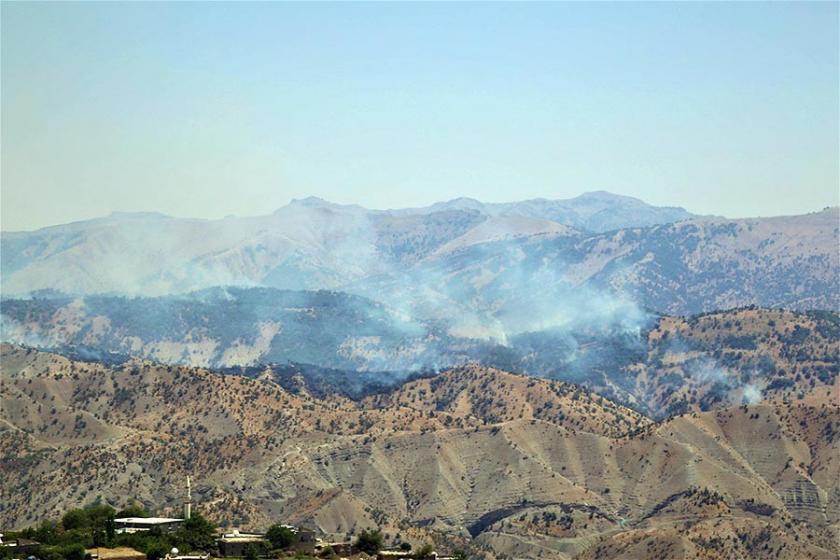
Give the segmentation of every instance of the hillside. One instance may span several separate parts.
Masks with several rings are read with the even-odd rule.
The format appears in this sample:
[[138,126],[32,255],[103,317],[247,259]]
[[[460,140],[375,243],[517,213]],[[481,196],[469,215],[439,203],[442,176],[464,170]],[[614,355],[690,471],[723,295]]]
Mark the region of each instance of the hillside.
[[833,208],[805,215],[733,220],[705,219],[655,226],[646,230],[628,230],[589,239],[577,247],[585,261],[602,263],[588,275],[588,282],[627,294],[648,307],[664,313],[690,314],[750,305],[791,308],[799,310],[816,309],[837,310],[840,306],[840,258],[836,249],[840,243],[840,210]]
[[765,399],[794,399],[809,392],[834,386],[840,374],[840,317],[830,312],[799,313],[790,311],[748,307],[685,317],[660,317],[638,336],[578,337],[570,350],[563,348],[566,338],[538,332],[515,342],[524,357],[512,366],[518,370],[582,383],[601,394],[639,409],[656,418],[694,411],[703,411],[745,403],[755,404]]
[[94,351],[134,355],[165,363],[220,367],[276,362],[301,362],[336,368],[366,370],[409,369],[435,361],[440,354],[448,353],[457,357],[457,350],[448,348],[449,340],[435,336],[434,326],[412,320],[372,300],[340,292],[279,290],[263,288],[215,288],[180,296],[141,298],[98,296],[76,298],[61,296],[1,301],[4,340],[45,347],[82,346]]
[[649,420],[637,413],[614,403],[575,385],[512,374],[490,368],[469,365],[447,371],[435,376],[407,383],[391,392],[370,397],[364,402],[365,406],[380,409],[406,407],[426,413],[435,412],[449,414],[456,418],[477,418],[483,423],[495,424],[519,420],[539,420],[564,426],[569,429],[614,436],[619,436],[647,424]]
[[134,497],[165,512],[177,507],[176,489],[185,474],[194,476],[197,507],[219,520],[238,520],[242,526],[258,526],[271,517],[313,525],[329,533],[342,533],[378,523],[390,534],[412,526],[439,541],[459,540],[468,533],[474,547],[524,557],[657,557],[643,551],[689,549],[720,559],[732,550],[756,552],[766,544],[784,558],[833,558],[840,549],[840,460],[840,384],[809,392],[798,398],[690,414],[657,425],[594,394],[562,384],[474,367],[412,382],[390,394],[355,403],[336,396],[324,401],[288,392],[265,376],[260,379],[219,375],[201,369],[162,366],[136,361],[113,367],[71,361],[59,356],[4,344],[2,351],[2,465],[7,478],[0,492],[0,522],[11,527],[28,524],[56,510],[101,498],[117,503]]
[[627,367],[636,375],[636,395],[643,395],[651,409],[676,414],[692,410],[707,410],[723,403],[742,402],[755,403],[762,399],[797,398],[809,392],[834,386],[840,373],[840,319],[834,314],[819,312],[800,314],[783,310],[765,310],[754,308],[745,308],[726,312],[716,312],[685,318],[663,318],[648,334],[648,351],[644,363]]
[[456,311],[474,318],[484,326],[493,326],[507,336],[563,324],[570,316],[610,314],[617,309],[644,308],[667,314],[684,315],[752,305],[800,310],[840,308],[840,265],[837,248],[840,243],[838,208],[800,216],[731,220],[705,218],[647,227],[623,229],[600,234],[558,235],[541,234],[480,243],[448,244],[458,250],[441,250],[410,267],[359,280],[346,288],[394,306],[397,302],[422,316],[445,317]]
[[[71,361],[61,356],[3,344],[2,363],[4,437],[23,442],[32,455],[4,457],[14,465],[39,457],[44,453],[58,453],[62,465],[70,467],[73,485],[65,487],[66,496],[54,495],[54,499],[92,500],[94,489],[84,487],[87,482],[106,480],[127,490],[134,487],[149,491],[146,499],[162,497],[148,485],[146,465],[135,470],[130,464],[160,461],[166,468],[186,469],[207,474],[244,458],[240,454],[245,448],[252,450],[254,460],[275,457],[275,451],[294,449],[302,438],[308,446],[330,441],[332,436],[346,436],[350,441],[375,439],[381,433],[433,431],[456,425],[465,430],[488,424],[486,419],[443,412],[434,412],[399,404],[386,408],[364,406],[340,397],[320,401],[303,394],[291,394],[265,376],[260,379],[215,374],[202,369],[173,367],[133,360],[113,368],[94,363]],[[616,416],[623,414],[640,422],[638,415],[614,405],[604,408],[596,402],[596,397],[585,393],[578,404],[567,396],[555,398],[558,408],[566,409],[566,416],[557,420],[558,425],[581,426],[602,434],[616,431]],[[37,478],[13,489],[32,492],[59,474],[49,469],[28,474]],[[87,461],[85,454],[103,447],[110,450],[106,464],[71,465],[72,460]],[[103,470],[116,465],[125,460],[120,473],[102,479]],[[17,495],[20,507],[30,502],[31,494]],[[572,392],[561,384],[551,383],[561,393]],[[39,513],[24,507],[30,517]],[[228,450],[232,455],[218,463]],[[151,471],[161,476],[160,466]],[[110,449],[113,442],[118,441],[117,449]]]
[[72,357],[118,362],[133,356],[165,363],[209,367],[256,377],[268,367],[284,386],[294,387],[298,375],[316,395],[337,391],[354,397],[395,385],[411,375],[473,363],[587,386],[603,395],[659,418],[672,414],[757,401],[763,396],[790,395],[833,384],[840,370],[836,341],[840,333],[840,317],[830,312],[803,313],[751,307],[687,317],[658,317],[631,306],[615,308],[601,315],[582,312],[561,326],[519,334],[502,342],[458,336],[439,322],[418,320],[368,299],[339,292],[309,292],[251,288],[226,288],[158,298],[132,298],[97,296],[78,298],[60,296],[1,301],[2,337],[7,341],[58,350]]

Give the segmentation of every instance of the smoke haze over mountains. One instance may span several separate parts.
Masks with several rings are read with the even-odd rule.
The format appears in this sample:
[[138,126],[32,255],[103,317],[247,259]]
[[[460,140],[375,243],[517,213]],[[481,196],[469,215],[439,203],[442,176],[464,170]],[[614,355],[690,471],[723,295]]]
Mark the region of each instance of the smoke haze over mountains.
[[[650,207],[638,200],[594,192],[568,201],[532,201],[498,206],[461,198],[427,208],[385,212],[332,204],[316,198],[300,200],[267,216],[212,221],[175,219],[155,214],[121,215],[26,233],[2,234],[2,340],[104,356],[139,355],[161,362],[225,368],[296,362],[334,371],[383,372],[369,379],[396,382],[411,374],[476,362],[527,373],[585,383],[630,402],[645,391],[625,369],[645,360],[650,334],[662,314],[687,314],[751,305],[833,309],[838,303],[836,208],[802,216],[746,220],[697,217],[681,209]],[[764,374],[725,367],[709,354],[685,364],[684,378],[734,400],[756,401],[766,383]],[[692,351],[675,338],[668,342],[677,355]]]

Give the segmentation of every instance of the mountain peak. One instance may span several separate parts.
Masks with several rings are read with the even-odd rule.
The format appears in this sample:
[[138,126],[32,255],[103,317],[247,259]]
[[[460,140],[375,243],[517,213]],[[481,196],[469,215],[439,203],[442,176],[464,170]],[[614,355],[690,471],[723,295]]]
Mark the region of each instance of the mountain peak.
[[297,199],[299,198],[294,198],[290,201],[290,205],[313,207],[335,206],[336,204],[330,202],[322,198],[315,196],[308,196],[308,197]]
[[431,206],[431,208],[436,210],[440,209],[457,210],[482,210],[486,204],[474,198],[466,197],[458,197],[450,200],[436,203]]
[[309,196],[304,198],[293,198],[285,208],[299,208],[326,209],[336,210],[343,209],[352,209],[363,210],[363,208],[356,204],[341,204],[329,201],[325,199],[315,196]]
[[632,198],[624,195],[620,195],[606,190],[595,190],[591,191],[586,191],[577,197],[598,198]]

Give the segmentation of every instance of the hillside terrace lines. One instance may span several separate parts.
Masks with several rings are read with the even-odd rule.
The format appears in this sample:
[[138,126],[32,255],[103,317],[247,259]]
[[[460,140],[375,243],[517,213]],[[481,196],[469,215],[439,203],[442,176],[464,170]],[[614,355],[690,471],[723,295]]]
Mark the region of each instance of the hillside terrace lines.
[[[704,423],[696,421],[693,417],[680,417],[668,423],[669,427],[676,427],[673,431],[669,428],[669,434],[677,444],[686,446],[694,456],[693,462],[697,473],[704,472],[704,477],[717,477],[724,473],[728,476],[740,481],[733,486],[753,487],[767,496],[778,505],[781,499],[773,488],[771,482],[764,479],[754,468],[734,447],[724,444],[720,437],[714,436],[707,432]],[[685,429],[696,429],[698,434],[702,434],[702,439],[694,444],[690,443],[691,437],[681,437]],[[715,479],[704,478],[703,484],[696,484],[702,486]],[[696,466],[697,462],[702,462],[702,466]],[[708,471],[713,466],[714,471]],[[708,419],[714,418],[708,415]]]

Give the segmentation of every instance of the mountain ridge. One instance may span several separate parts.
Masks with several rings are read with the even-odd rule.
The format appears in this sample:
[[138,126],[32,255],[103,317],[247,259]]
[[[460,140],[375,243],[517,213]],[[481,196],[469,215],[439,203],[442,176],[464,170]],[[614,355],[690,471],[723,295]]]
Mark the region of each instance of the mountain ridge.
[[[5,295],[22,295],[46,288],[76,294],[169,295],[218,286],[262,286],[288,289],[352,291],[390,305],[408,305],[410,312],[432,317],[458,309],[457,315],[486,329],[511,300],[528,293],[542,293],[554,302],[569,297],[570,292],[584,290],[590,299],[627,300],[661,312],[686,314],[752,304],[800,309],[840,307],[837,277],[838,210],[831,210],[799,216],[726,221],[709,217],[592,233],[529,210],[520,212],[447,209],[401,214],[368,211],[354,205],[334,205],[307,199],[263,217],[195,220],[148,215],[123,215],[32,232],[0,235],[0,286]],[[794,273],[798,288],[788,291]],[[558,293],[545,292],[552,283]]]
[[489,215],[498,215],[506,212],[512,215],[522,215],[509,211],[518,207],[536,204],[570,204],[598,200],[607,203],[627,202],[653,209],[683,212],[686,216],[701,217],[680,207],[650,205],[637,198],[601,190],[585,192],[575,197],[563,199],[537,198],[512,202],[488,203],[469,197],[459,197],[421,207],[378,209],[365,207],[355,203],[338,203],[313,195],[301,198],[292,198],[287,205],[278,208],[269,214],[249,216],[235,216],[229,215],[222,218],[178,217],[155,211],[134,211],[116,210],[104,216],[50,225],[32,230],[2,230],[2,235],[33,233],[49,229],[101,221],[109,219],[148,217],[181,220],[208,221],[220,221],[234,219],[249,219],[262,218],[280,213],[289,208],[326,208],[338,210],[350,210],[381,214],[424,214],[455,209],[460,210],[466,209],[483,211]]

